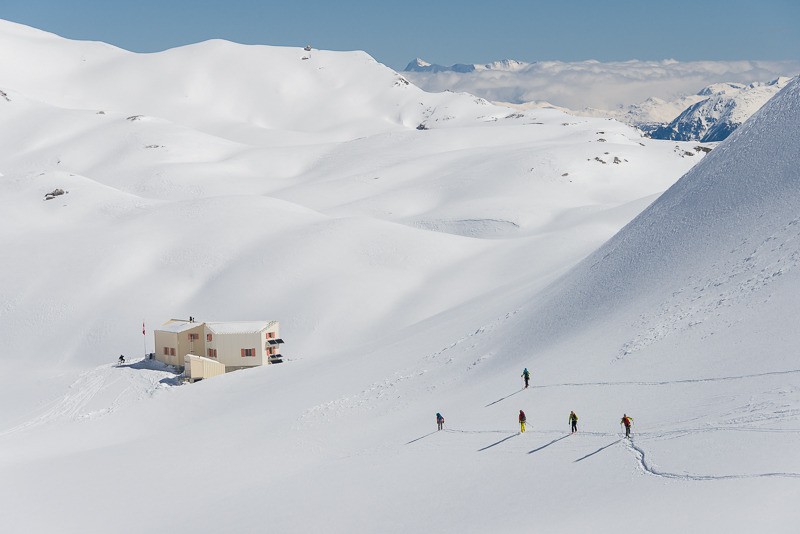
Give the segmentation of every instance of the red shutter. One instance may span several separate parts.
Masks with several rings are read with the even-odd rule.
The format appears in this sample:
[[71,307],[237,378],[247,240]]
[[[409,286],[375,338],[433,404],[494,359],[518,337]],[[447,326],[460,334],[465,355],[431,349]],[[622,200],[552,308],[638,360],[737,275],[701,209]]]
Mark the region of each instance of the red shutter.
[[241,356],[244,357],[245,355],[245,349],[241,349]]

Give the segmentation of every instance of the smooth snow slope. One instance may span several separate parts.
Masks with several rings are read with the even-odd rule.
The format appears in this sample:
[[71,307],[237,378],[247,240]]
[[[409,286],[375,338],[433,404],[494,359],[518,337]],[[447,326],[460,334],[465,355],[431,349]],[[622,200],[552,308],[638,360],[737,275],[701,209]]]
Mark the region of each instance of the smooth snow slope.
[[[796,139],[796,84],[779,96],[788,131],[775,133],[776,111],[757,122],[756,134],[735,136],[679,185],[709,182],[701,209],[663,216],[657,224],[641,223],[662,209],[659,201],[605,247],[570,271],[702,157],[692,144],[653,142],[612,121],[576,118],[553,111],[517,115],[459,95],[420,95],[415,107],[439,97],[452,104],[443,116],[432,110],[427,131],[394,119],[393,101],[350,119],[333,96],[323,111],[332,129],[321,133],[299,120],[274,136],[235,114],[203,115],[201,107],[149,103],[151,116],[137,119],[126,98],[98,94],[118,106],[99,116],[95,105],[69,106],[46,87],[32,84],[21,61],[0,83],[9,98],[0,100],[0,205],[9,223],[0,225],[2,360],[0,434],[0,509],[4,532],[530,532],[614,531],[623,526],[651,532],[793,530],[798,483],[796,370],[777,356],[754,357],[750,347],[768,344],[773,355],[794,341],[791,302],[776,291],[741,291],[730,307],[701,295],[699,302],[717,314],[694,329],[680,322],[697,300],[685,273],[713,288],[729,254],[725,238],[697,238],[724,204],[749,216],[723,219],[725,235],[762,238],[790,224],[759,225],[758,206],[742,188],[734,196],[712,186],[752,175],[789,179],[797,156],[790,139]],[[177,386],[168,370],[140,363],[112,368],[117,354],[142,351],[140,324],[186,314],[213,320],[281,319],[288,363],[231,374],[190,386]],[[375,71],[343,70],[338,85],[384,86],[382,66]],[[649,265],[640,254],[683,240],[687,251]],[[637,418],[633,443],[620,442],[618,422],[624,410]],[[24,56],[31,29],[0,32]],[[77,44],[43,36],[43,53],[60,53]],[[579,412],[580,434],[566,437],[568,410]],[[522,366],[533,370],[533,389],[520,390]],[[518,435],[517,410],[527,411],[531,429]],[[279,73],[290,78],[312,60],[298,60]],[[436,410],[447,417],[447,431],[433,433]],[[361,63],[357,55],[330,55],[334,64]],[[293,96],[264,101],[265,110],[282,108]],[[73,77],[87,86],[108,70]],[[57,186],[70,192],[49,202],[42,197]],[[217,46],[208,42],[197,48],[198,61]],[[747,269],[746,255],[732,254],[733,264]],[[166,69],[180,78],[180,61]],[[688,233],[681,221],[701,225]]]
[[134,54],[102,43],[65,40],[55,35],[0,20],[0,87],[19,92],[30,98],[65,108],[152,116],[224,138],[256,145],[291,145],[352,139],[398,127],[415,127],[427,120],[463,118],[467,111],[488,121],[507,114],[507,109],[491,105],[475,106],[476,96],[425,93],[363,52],[305,51],[299,48],[242,45],[219,40],[214,40],[151,54]]

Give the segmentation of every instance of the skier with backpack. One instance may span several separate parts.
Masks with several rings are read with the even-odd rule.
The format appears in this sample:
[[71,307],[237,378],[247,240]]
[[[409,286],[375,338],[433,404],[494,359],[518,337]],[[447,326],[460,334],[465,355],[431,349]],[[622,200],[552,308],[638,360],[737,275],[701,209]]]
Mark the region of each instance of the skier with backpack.
[[125,363],[125,359],[124,355],[120,355],[118,361],[118,365],[121,365]]
[[523,433],[525,432],[526,420],[526,416],[523,410],[519,410],[519,418],[520,428],[521,428],[520,432]]
[[525,367],[521,376],[524,378],[524,388],[528,388],[529,385],[530,373]]
[[442,430],[445,421],[443,416],[439,413],[437,411],[436,415],[436,419],[438,428],[438,430]]
[[633,423],[633,418],[628,416],[624,413],[623,416],[621,420],[621,426],[622,424],[625,428],[625,437],[628,438],[630,437],[630,430]]
[[571,411],[569,416],[569,420],[571,427],[571,433],[573,433],[577,432],[577,425],[578,417],[575,413],[574,411]]

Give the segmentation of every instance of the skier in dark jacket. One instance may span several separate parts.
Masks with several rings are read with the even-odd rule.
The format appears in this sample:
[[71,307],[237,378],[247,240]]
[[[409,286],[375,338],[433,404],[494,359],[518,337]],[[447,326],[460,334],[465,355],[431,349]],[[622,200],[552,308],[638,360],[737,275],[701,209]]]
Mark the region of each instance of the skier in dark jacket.
[[442,430],[445,421],[443,416],[439,413],[436,414],[436,418],[438,429],[438,430]]
[[520,428],[521,428],[520,432],[523,433],[525,432],[526,420],[526,416],[523,410],[520,410],[519,414],[519,418]]
[[118,360],[118,364],[120,365],[126,362],[125,361],[124,355],[120,355]]
[[530,374],[526,367],[521,376],[524,378],[525,388],[528,388],[529,384]]
[[577,425],[578,417],[575,413],[574,411],[571,411],[569,416],[569,420],[571,427],[571,433],[573,433],[577,432]]

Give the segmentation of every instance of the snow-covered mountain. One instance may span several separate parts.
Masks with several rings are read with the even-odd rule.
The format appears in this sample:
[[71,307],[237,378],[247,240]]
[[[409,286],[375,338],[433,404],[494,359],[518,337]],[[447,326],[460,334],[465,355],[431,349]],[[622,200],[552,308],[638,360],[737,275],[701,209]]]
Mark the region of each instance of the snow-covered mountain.
[[434,73],[441,72],[447,72],[466,73],[478,71],[493,71],[516,72],[526,68],[531,64],[511,59],[500,60],[485,64],[455,64],[447,66],[432,64],[420,58],[416,58],[408,64],[404,70],[407,72],[430,72]]
[[[708,156],[694,143],[655,141],[612,119],[571,116],[554,109],[517,111],[462,93],[426,93],[362,53],[251,46],[214,41],[154,54],[135,54],[97,43],[74,41],[0,21],[0,338],[0,364],[0,514],[3,533],[208,532],[614,532],[624,528],[646,531],[794,532],[797,516],[790,503],[800,477],[800,388],[795,386],[800,238],[797,228],[800,92],[796,79]],[[190,314],[201,320],[280,319],[287,363],[234,373],[183,386],[173,371],[135,357],[153,350],[151,331],[161,320]],[[618,423],[623,412],[635,417],[633,441],[622,440]],[[579,414],[579,433],[567,433],[570,409]],[[522,367],[532,370],[532,388],[521,388]],[[528,414],[529,430],[521,435],[516,414]],[[445,430],[436,432],[434,413],[446,416]],[[112,365],[123,352],[133,364]]]
[[754,82],[748,85],[729,83],[714,84],[705,88],[698,93],[698,101],[692,104],[671,121],[648,132],[653,138],[659,139],[710,142],[721,141],[727,137],[789,82],[789,78],[781,77],[767,83]]

